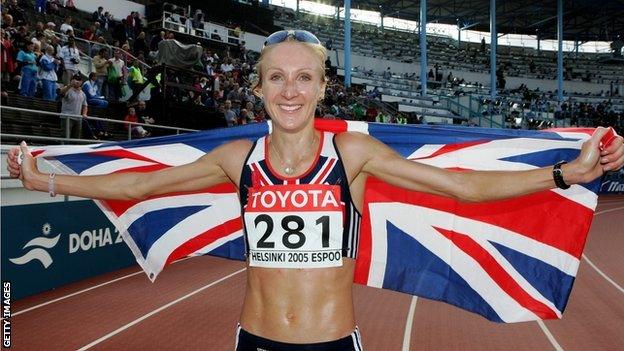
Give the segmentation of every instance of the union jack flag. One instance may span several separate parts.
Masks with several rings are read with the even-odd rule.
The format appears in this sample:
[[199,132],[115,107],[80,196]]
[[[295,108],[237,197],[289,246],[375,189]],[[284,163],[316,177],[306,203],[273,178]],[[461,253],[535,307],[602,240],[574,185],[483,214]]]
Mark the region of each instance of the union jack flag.
[[[496,322],[516,322],[540,319],[560,318],[568,300],[596,205],[600,181],[574,186],[567,190],[553,189],[512,199],[482,203],[463,203],[447,198],[397,188],[370,177],[366,186],[360,241],[354,282],[370,286],[398,291],[446,302],[476,313]],[[206,254],[244,261],[245,251],[239,201],[234,185],[222,184],[200,191],[169,194],[138,201],[96,200],[97,204],[119,230],[141,266],[152,281],[168,263],[183,257]],[[591,130],[562,130],[546,132],[440,126],[416,126],[371,124],[356,122],[316,120],[317,129],[335,132],[356,131],[370,134],[388,145],[408,159],[457,171],[482,170],[524,170],[550,165],[562,160],[572,160],[578,155],[582,142],[590,136]],[[270,122],[175,136],[86,146],[52,146],[34,150],[33,154],[49,161],[68,174],[91,175],[124,172],[147,172],[189,163],[222,143],[241,138],[254,140],[270,132]]]

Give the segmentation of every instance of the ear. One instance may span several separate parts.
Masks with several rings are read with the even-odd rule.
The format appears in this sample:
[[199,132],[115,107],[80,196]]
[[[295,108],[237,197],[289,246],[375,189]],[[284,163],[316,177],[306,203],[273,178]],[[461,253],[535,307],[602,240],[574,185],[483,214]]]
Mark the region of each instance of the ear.
[[326,87],[327,85],[327,81],[325,80],[321,82],[319,94],[318,93],[317,100],[319,101],[323,100],[325,96]]
[[255,86],[252,92],[257,98],[262,99],[263,97],[263,93],[262,95],[261,88],[259,86]]

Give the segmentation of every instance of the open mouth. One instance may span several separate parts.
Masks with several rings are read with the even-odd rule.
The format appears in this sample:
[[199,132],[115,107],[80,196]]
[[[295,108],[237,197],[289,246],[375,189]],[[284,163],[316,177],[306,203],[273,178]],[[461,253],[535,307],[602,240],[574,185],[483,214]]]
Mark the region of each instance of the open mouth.
[[277,105],[281,108],[280,109],[284,110],[288,112],[291,112],[299,110],[302,106],[303,105]]

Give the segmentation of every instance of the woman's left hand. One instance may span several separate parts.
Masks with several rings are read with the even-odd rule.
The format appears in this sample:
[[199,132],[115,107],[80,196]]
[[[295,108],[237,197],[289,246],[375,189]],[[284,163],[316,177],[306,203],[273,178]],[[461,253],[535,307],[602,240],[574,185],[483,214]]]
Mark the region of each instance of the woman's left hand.
[[567,175],[564,171],[564,178],[571,183],[587,183],[601,176],[606,172],[620,169],[624,164],[624,142],[622,136],[616,135],[615,139],[605,148],[601,151],[601,139],[606,135],[609,130],[608,128],[598,127],[590,139],[583,143],[581,153],[577,159],[571,162],[570,166],[575,166],[572,174]]

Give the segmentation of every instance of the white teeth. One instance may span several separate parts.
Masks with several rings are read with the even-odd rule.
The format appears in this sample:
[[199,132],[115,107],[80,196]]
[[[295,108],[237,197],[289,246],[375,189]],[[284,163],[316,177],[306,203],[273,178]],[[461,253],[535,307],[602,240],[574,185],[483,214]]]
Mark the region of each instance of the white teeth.
[[288,111],[293,111],[298,109],[303,105],[280,105],[280,109],[281,108]]

